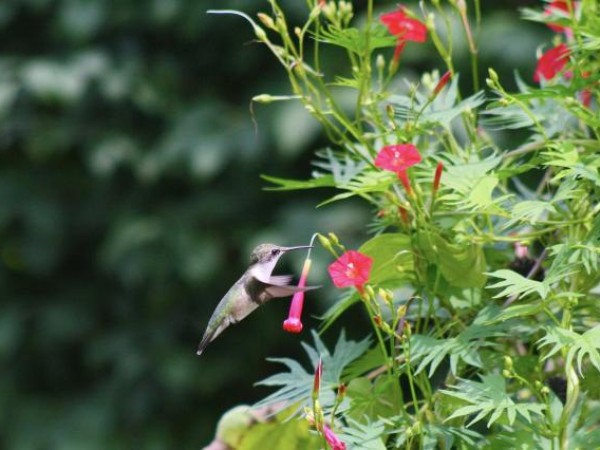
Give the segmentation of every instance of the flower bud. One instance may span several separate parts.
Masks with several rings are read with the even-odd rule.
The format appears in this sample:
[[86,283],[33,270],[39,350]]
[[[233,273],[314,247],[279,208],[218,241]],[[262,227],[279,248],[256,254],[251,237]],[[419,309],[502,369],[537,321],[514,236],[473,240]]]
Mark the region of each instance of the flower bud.
[[264,13],[260,12],[257,15],[262,24],[266,26],[266,27],[275,31],[277,31],[277,29],[275,25],[275,23],[271,17]]
[[263,42],[267,41],[267,36],[265,31],[261,28],[257,26],[255,26],[253,27],[255,35],[259,41]]
[[385,69],[385,59],[383,55],[382,54],[378,54],[376,58],[376,67],[379,72],[383,72]]
[[512,378],[512,372],[509,370],[505,369],[503,370],[502,371],[502,376],[506,378]]
[[339,240],[337,236],[337,235],[332,232],[329,232],[328,235],[329,240],[333,243],[333,245],[339,246],[340,244]]
[[504,356],[504,367],[509,370],[513,368],[513,362],[511,357],[509,356]]
[[488,71],[489,78],[495,83],[497,84],[499,83],[499,79],[498,75],[493,68],[489,68]]
[[276,100],[275,99],[274,97],[268,94],[261,94],[253,97],[252,96],[252,100],[253,102],[262,103],[270,103]]

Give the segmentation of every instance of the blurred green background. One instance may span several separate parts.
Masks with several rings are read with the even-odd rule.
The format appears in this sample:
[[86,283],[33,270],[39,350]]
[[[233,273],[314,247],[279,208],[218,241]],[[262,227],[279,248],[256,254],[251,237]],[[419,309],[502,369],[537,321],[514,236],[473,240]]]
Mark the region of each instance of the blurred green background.
[[[352,201],[314,209],[330,192],[275,193],[263,191],[262,173],[293,178],[309,178],[313,151],[327,145],[316,123],[297,104],[254,105],[258,127],[255,131],[249,107],[251,97],[260,93],[288,94],[285,76],[265,48],[252,42],[252,29],[239,17],[206,15],[210,8],[240,9],[250,14],[269,10],[264,0],[120,0],[3,0],[0,4],[0,306],[0,448],[12,449],[198,449],[210,441],[220,414],[238,403],[253,403],[267,392],[252,385],[275,369],[266,356],[301,356],[299,339],[280,330],[289,302],[273,303],[222,335],[199,359],[194,351],[214,306],[244,269],[253,245],[267,240],[285,245],[305,244],[314,231],[334,231],[348,242],[364,238],[370,210]],[[479,37],[483,81],[487,66],[494,66],[510,87],[514,69],[531,81],[536,47],[549,40],[552,33],[543,26],[520,21],[516,6],[538,5],[538,1],[483,1],[483,31]],[[444,69],[430,45],[409,45],[403,59],[403,75],[413,77],[424,70]],[[318,324],[316,318],[336,296],[326,288],[308,302],[305,329]],[[327,254],[317,249],[311,283],[326,284]],[[299,23],[305,15],[305,1],[282,0],[292,23]],[[464,41],[456,52],[464,86],[471,85]],[[299,272],[304,255],[284,257],[278,272]],[[395,8],[396,2],[376,2],[381,11]],[[354,2],[359,12],[366,2]]]

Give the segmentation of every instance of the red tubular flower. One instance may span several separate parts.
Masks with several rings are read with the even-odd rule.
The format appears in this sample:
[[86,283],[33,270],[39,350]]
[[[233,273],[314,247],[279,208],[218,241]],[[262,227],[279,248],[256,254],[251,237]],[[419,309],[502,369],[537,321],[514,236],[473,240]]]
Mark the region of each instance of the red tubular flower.
[[434,96],[437,96],[439,93],[445,86],[451,78],[452,75],[450,71],[446,71],[448,72],[444,73],[435,87],[433,93]]
[[323,434],[327,443],[332,450],[346,450],[346,445],[333,431],[328,425],[324,424],[323,429]]
[[[569,13],[569,7],[568,0],[553,0],[544,10],[545,15],[555,14],[568,15]],[[569,28],[555,23],[549,23],[546,25],[556,32],[563,32]]]
[[549,80],[555,77],[557,73],[563,69],[568,61],[569,51],[568,47],[563,43],[562,43],[544,53],[538,61],[534,74],[534,81],[541,82],[541,78]]
[[434,176],[433,185],[433,192],[435,196],[435,194],[439,188],[441,177],[443,170],[444,167],[442,162],[441,161],[437,164]]
[[349,250],[342,255],[327,268],[334,285],[339,288],[355,286],[362,295],[364,284],[368,281],[373,261],[371,258],[355,250]]
[[[290,306],[288,317],[283,324],[283,329],[288,332],[297,334],[301,332],[303,328],[303,325],[301,321],[301,317],[304,300],[305,291],[300,291],[295,293],[294,294]],[[306,281],[311,264],[311,259],[307,258],[305,261],[299,282],[298,287],[302,288],[306,286]]]
[[375,166],[391,171],[396,173],[409,195],[412,193],[410,183],[407,172],[408,168],[420,162],[422,158],[416,147],[412,144],[400,144],[398,145],[389,145],[382,148],[379,152],[375,160]]

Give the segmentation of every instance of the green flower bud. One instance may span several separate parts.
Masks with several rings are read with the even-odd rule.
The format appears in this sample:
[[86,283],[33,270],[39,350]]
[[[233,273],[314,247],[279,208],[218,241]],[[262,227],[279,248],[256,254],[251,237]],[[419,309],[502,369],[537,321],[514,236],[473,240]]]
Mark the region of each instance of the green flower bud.
[[271,17],[264,13],[260,12],[257,15],[262,24],[266,26],[268,28],[276,31],[277,30],[275,24],[275,23]]

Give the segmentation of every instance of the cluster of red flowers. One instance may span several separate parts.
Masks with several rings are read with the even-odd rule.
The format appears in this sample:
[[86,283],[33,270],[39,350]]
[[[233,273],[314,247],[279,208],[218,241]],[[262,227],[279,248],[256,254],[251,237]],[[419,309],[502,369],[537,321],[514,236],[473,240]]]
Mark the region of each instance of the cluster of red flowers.
[[[563,70],[568,61],[569,53],[568,47],[563,42],[544,53],[538,61],[534,74],[534,81],[539,83],[543,80],[552,80],[557,74]],[[568,17],[569,11],[569,0],[555,0],[548,4],[544,11],[545,15],[558,14]],[[567,27],[556,23],[548,23],[549,27],[556,32],[564,32],[567,36],[571,34],[571,30]]]
[[[563,71],[569,60],[570,52],[568,47],[565,43],[561,43],[542,54],[537,63],[534,75],[534,81],[540,83],[544,80],[551,80]],[[571,0],[554,0],[548,4],[544,10],[545,16],[556,15],[568,18],[572,15],[577,7],[577,3]],[[558,33],[564,33],[567,39],[572,39],[572,31],[569,27],[550,21],[547,25],[554,31]],[[591,101],[591,91],[585,88],[581,93],[581,100],[583,105],[589,108]],[[572,71],[565,71],[564,76],[567,80],[573,77]],[[586,78],[590,75],[582,72],[581,77]]]

